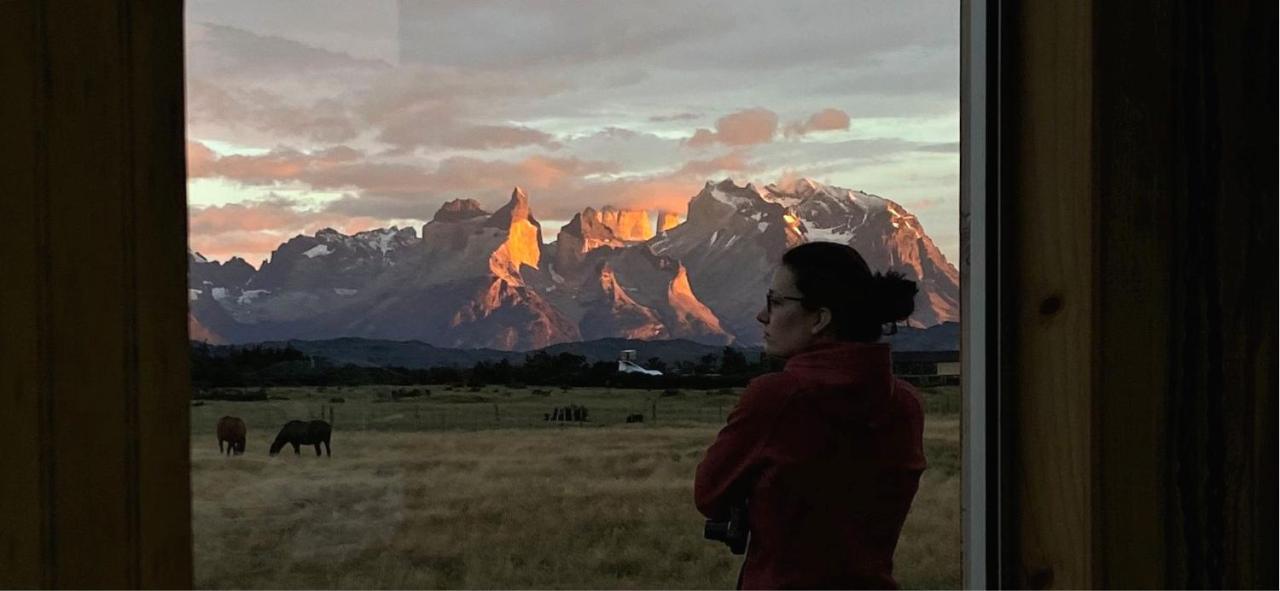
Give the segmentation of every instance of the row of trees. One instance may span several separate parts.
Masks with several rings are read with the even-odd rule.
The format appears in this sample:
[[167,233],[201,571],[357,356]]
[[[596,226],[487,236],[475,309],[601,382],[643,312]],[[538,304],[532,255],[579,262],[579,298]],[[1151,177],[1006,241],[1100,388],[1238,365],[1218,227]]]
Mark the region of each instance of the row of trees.
[[195,387],[322,386],[451,384],[472,386],[499,385],[576,386],[646,388],[712,388],[742,386],[755,375],[778,369],[774,362],[764,359],[750,360],[739,350],[726,346],[719,355],[707,354],[696,360],[669,364],[656,356],[643,364],[649,368],[663,371],[663,376],[618,373],[616,361],[589,362],[585,357],[565,352],[555,355],[542,351],[527,355],[521,364],[508,361],[479,362],[469,368],[441,367],[414,369],[399,367],[367,367],[350,364],[338,365],[324,358],[308,356],[294,348],[240,347],[217,349],[197,342],[191,349],[192,382]]

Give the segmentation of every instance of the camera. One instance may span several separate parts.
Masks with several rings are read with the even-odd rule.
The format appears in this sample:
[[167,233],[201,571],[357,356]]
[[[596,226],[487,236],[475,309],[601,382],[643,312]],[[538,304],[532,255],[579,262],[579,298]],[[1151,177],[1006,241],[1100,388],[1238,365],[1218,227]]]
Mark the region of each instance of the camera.
[[744,554],[747,548],[749,535],[749,526],[747,520],[747,506],[743,503],[731,506],[728,521],[706,520],[704,530],[704,537],[709,540],[719,541],[728,545],[732,554],[739,555]]

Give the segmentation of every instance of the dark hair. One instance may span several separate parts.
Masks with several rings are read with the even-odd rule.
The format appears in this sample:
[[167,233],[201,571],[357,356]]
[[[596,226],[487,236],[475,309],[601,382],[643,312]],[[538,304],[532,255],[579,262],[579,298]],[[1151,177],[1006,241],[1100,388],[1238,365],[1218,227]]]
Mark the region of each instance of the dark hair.
[[850,246],[828,242],[809,242],[789,249],[782,257],[782,264],[794,274],[796,286],[803,298],[801,304],[811,311],[824,307],[830,309],[836,338],[843,341],[876,342],[882,334],[884,325],[907,319],[914,310],[914,298],[918,290],[914,281],[908,280],[898,271],[872,272],[861,255]]

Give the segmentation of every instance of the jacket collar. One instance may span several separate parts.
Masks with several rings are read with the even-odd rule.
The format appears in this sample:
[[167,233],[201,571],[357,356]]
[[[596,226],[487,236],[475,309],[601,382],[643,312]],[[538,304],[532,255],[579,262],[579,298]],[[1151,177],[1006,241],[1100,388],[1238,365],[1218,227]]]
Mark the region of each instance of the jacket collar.
[[813,345],[790,357],[783,368],[785,372],[796,374],[817,382],[829,385],[850,386],[875,392],[887,392],[893,381],[890,346],[886,343],[832,342],[826,342]]
[[821,412],[835,420],[848,421],[853,420],[874,422],[886,411],[894,394],[894,379],[889,345],[885,343],[827,342],[811,346],[789,358],[784,367],[784,372],[797,378],[844,394],[835,398],[819,397],[812,401],[821,407]]

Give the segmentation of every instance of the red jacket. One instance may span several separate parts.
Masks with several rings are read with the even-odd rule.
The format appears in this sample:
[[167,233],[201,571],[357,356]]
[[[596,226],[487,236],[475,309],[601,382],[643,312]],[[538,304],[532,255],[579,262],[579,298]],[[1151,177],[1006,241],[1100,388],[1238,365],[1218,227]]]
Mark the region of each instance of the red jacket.
[[694,489],[697,509],[709,518],[724,519],[730,506],[746,497],[751,535],[740,582],[740,588],[898,588],[892,576],[894,549],[926,463],[922,443],[923,415],[919,394],[908,384],[893,377],[888,344],[832,343],[814,346],[788,359],[783,371],[753,379],[698,467]]

